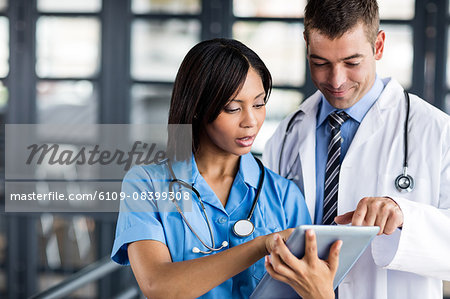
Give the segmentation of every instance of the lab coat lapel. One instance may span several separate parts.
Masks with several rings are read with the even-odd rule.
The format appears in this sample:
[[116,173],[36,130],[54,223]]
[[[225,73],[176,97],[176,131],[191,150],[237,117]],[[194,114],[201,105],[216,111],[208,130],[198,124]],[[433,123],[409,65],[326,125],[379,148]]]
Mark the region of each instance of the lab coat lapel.
[[[372,107],[367,113],[363,119],[353,139],[347,152],[346,157],[349,157],[358,152],[359,147],[365,143],[372,138],[376,137],[377,133],[380,133],[382,128],[384,127],[384,122],[381,115],[381,111],[388,108],[393,105],[395,105],[396,96],[400,90],[401,93],[402,88],[399,84],[391,80],[385,87],[379,98]],[[347,159],[345,157],[343,163],[345,163]]]
[[316,191],[316,174],[315,176],[316,168],[316,155],[315,151],[316,143],[316,125],[317,121],[316,117],[321,96],[320,92],[317,92],[303,104],[300,109],[304,112],[299,126],[298,127],[298,137],[300,142],[299,147],[299,153],[302,171],[302,175],[304,187],[304,193],[306,202],[312,221],[314,222],[315,213]]

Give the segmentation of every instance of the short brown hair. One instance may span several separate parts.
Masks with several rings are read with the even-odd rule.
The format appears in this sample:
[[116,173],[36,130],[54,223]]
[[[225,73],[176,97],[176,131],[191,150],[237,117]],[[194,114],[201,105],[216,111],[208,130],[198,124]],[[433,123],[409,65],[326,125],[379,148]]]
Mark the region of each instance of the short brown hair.
[[331,39],[338,38],[350,30],[356,25],[361,22],[365,25],[366,37],[371,44],[375,43],[379,29],[379,14],[378,5],[376,0],[309,0],[306,6],[305,11],[304,23],[306,40],[309,41],[309,34],[314,28]]

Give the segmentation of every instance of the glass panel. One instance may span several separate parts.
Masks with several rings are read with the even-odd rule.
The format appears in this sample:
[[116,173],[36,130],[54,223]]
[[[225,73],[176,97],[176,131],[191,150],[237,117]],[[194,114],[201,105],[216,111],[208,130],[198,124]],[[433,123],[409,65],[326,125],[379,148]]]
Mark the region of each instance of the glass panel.
[[0,0],[0,11],[2,11],[6,10],[6,9],[8,5],[8,0]]
[[201,9],[201,5],[200,0],[132,0],[132,11],[139,14],[142,13],[156,13],[160,12],[171,13],[189,13],[193,14],[200,13]]
[[450,26],[446,29],[448,29],[447,36],[447,49],[446,66],[446,78],[447,86],[450,87],[450,38]]
[[378,0],[378,2],[380,13],[380,19],[413,19],[415,14],[415,0],[394,0],[396,1],[388,0]]
[[[450,94],[447,94],[444,105],[443,110],[444,108],[444,112],[447,112],[445,113],[450,114]],[[450,287],[450,283],[449,286]],[[450,292],[450,288],[449,289]]]
[[252,152],[257,153],[262,153],[265,145],[268,139],[272,136],[279,124],[281,120],[287,116],[290,113],[296,110],[302,101],[304,96],[300,92],[288,90],[274,89],[271,94],[266,106],[266,119],[256,138],[252,148]]
[[80,81],[42,81],[37,84],[37,105],[38,123],[45,124],[89,124],[98,123],[98,98],[97,89],[92,82],[84,80]]
[[134,124],[168,124],[168,115],[172,90],[172,86],[158,85],[149,85],[137,84],[132,87],[131,94],[132,98],[131,115],[130,122]]
[[177,72],[180,64],[187,52],[199,41],[200,31],[200,23],[196,21],[170,20],[162,21],[151,21],[137,20],[132,24],[131,73],[135,79],[144,80],[155,80],[174,81]]
[[68,17],[40,17],[37,23],[36,42],[37,40],[37,56],[36,71],[39,77],[79,77],[94,76],[99,71],[100,55],[100,24],[98,19],[83,17],[76,18]]
[[270,22],[236,22],[233,27],[233,36],[248,46],[257,53],[266,64],[272,75],[274,84],[283,85],[285,84],[297,86],[303,84],[305,79],[305,44],[302,36],[303,26],[298,23]]
[[8,90],[6,86],[4,85],[2,81],[0,81],[0,112],[2,112],[6,106],[8,101]]
[[102,5],[101,0],[79,0],[75,1],[71,0],[37,0],[37,6],[38,10],[44,12],[97,12],[101,10]]
[[7,18],[5,17],[0,17],[0,77],[5,77],[8,75],[9,69],[9,22]]
[[304,17],[304,9],[308,0],[234,0],[233,5],[234,15],[241,17]]
[[[98,260],[95,227],[94,219],[82,216],[64,217],[48,213],[44,213],[39,216],[37,223],[37,227],[39,244],[39,257],[40,267],[38,285],[39,291],[43,291],[68,278],[69,274],[65,274],[82,268]],[[98,291],[95,283],[89,283],[84,285],[70,296],[76,298],[98,298]]]
[[382,59],[377,62],[377,72],[380,77],[392,77],[399,81],[405,89],[410,88],[412,83],[413,61],[413,40],[412,27],[405,25],[385,25],[381,27],[386,33],[386,38],[384,52]]

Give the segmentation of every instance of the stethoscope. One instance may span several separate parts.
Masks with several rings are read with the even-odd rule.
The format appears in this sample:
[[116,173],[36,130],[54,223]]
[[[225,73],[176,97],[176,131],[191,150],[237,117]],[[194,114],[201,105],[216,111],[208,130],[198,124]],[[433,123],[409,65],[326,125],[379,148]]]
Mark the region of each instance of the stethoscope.
[[[169,192],[173,192],[173,185],[178,184],[191,190],[197,197],[207,224],[211,239],[212,246],[210,246],[204,242],[200,236],[199,236],[186,218],[176,199],[172,200],[176,207],[177,211],[181,216],[191,231],[201,243],[201,244],[209,250],[207,251],[200,250],[197,246],[192,248],[192,252],[195,253],[209,254],[213,252],[219,251],[229,245],[227,241],[223,241],[220,247],[216,248],[214,236],[212,229],[212,227],[200,194],[196,188],[189,184],[177,178],[173,170],[170,159],[165,159],[157,164],[167,163],[171,178],[169,185]],[[251,219],[252,217],[261,192],[265,174],[265,170],[261,161],[255,157],[260,170],[260,175],[256,194],[249,213],[246,219],[237,220],[234,224],[232,230],[235,235],[239,237],[246,237],[251,235],[254,231],[254,225]]]
[[[404,151],[403,172],[396,178],[394,183],[396,189],[400,192],[410,192],[414,189],[415,182],[412,176],[408,174],[408,163],[407,159],[408,155],[408,134],[407,132],[409,123],[410,105],[410,98],[408,93],[404,90],[407,108],[406,113],[406,118],[404,124]],[[296,119],[299,114],[304,111],[300,110],[293,115],[289,121],[284,135],[283,140],[281,147],[278,169],[279,173],[285,177],[288,177],[293,167],[284,175],[281,172],[282,158],[287,137],[291,132]]]

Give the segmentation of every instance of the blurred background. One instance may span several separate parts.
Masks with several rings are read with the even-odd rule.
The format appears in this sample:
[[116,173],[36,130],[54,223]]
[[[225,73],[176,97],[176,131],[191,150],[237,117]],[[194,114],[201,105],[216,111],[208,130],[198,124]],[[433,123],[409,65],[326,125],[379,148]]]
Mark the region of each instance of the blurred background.
[[[2,127],[0,131],[0,203],[4,212],[4,123],[45,124],[157,124],[166,122],[172,85],[180,62],[189,49],[199,41],[216,37],[231,37],[240,40],[257,52],[266,63],[274,78],[274,89],[267,106],[267,119],[254,145],[254,153],[261,153],[265,143],[281,119],[298,107],[302,100],[313,93],[315,89],[309,77],[303,38],[303,10],[307,0],[9,0],[0,0],[0,116]],[[0,298],[27,298],[56,284],[83,268],[109,255],[114,237],[116,213],[73,214],[69,213],[0,213]],[[386,31],[386,44],[384,57],[377,66],[380,77],[393,76],[410,92],[417,94],[444,111],[450,113],[450,50],[449,43],[450,13],[448,0],[379,0],[382,29]],[[118,269],[103,262],[92,267],[105,270],[100,279],[88,283],[70,296],[74,298],[135,298],[140,296],[129,267]],[[448,287],[445,296],[450,297]]]

